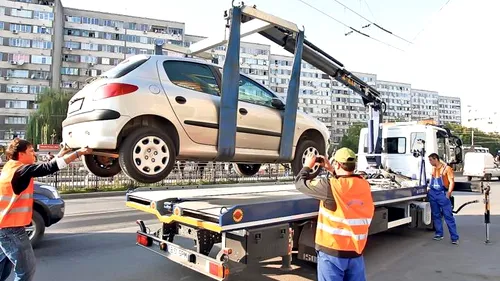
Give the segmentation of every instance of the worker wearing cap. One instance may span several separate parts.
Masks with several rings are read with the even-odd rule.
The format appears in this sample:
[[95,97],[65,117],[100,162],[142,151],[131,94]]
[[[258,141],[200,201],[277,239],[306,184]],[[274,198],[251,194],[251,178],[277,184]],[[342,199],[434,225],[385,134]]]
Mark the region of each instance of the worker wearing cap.
[[[356,167],[356,154],[348,148],[340,148],[333,157],[333,163],[323,156],[312,156],[306,160],[305,165],[295,180],[297,190],[316,199],[320,200],[315,240],[317,255],[317,269],[318,281],[351,280],[362,281],[366,280],[363,254],[367,240],[369,227],[374,214],[374,205],[370,185],[363,177],[353,174]],[[325,177],[314,179],[311,175],[311,170],[317,163],[330,172],[333,176],[329,178]]]
[[445,163],[441,161],[437,153],[433,153],[428,156],[430,164],[433,166],[432,173],[428,189],[428,198],[430,203],[433,222],[434,222],[435,232],[434,240],[443,240],[443,230],[442,218],[443,216],[449,231],[452,244],[458,245],[459,241],[459,237],[452,209],[451,197],[454,187],[454,174],[452,169]]

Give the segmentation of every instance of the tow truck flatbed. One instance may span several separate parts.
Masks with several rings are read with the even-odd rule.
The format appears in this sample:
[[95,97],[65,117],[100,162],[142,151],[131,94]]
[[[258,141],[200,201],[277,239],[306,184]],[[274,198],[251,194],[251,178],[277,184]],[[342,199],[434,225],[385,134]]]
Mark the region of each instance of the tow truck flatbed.
[[[175,221],[189,225],[205,228],[217,232],[236,230],[278,223],[309,219],[317,217],[319,202],[315,199],[298,192],[293,184],[258,185],[239,187],[238,186],[214,188],[147,191],[138,191],[127,194],[127,206],[155,214],[162,222],[170,222]],[[426,196],[425,186],[419,187],[385,189],[378,187],[372,187],[372,195],[376,206],[381,206],[420,199]],[[176,208],[178,213],[173,212]]]

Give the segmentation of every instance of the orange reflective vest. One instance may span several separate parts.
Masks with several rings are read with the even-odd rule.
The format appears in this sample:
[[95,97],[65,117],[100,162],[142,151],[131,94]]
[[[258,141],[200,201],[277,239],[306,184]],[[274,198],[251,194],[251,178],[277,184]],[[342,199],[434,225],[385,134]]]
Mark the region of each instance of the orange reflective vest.
[[11,182],[15,172],[19,168],[24,164],[18,161],[9,160],[4,166],[1,172],[0,181],[0,228],[15,227],[21,227],[30,225],[32,218],[34,183],[32,178],[30,182],[28,188],[24,190],[21,194],[17,195],[13,192]]
[[374,205],[371,192],[370,184],[364,179],[358,176],[355,175],[351,176],[344,176],[330,179],[330,184],[336,204],[334,208],[328,206],[328,202],[321,201],[319,211],[315,241],[317,249],[331,255],[348,258],[355,257],[362,255],[367,241],[369,227],[374,214]]

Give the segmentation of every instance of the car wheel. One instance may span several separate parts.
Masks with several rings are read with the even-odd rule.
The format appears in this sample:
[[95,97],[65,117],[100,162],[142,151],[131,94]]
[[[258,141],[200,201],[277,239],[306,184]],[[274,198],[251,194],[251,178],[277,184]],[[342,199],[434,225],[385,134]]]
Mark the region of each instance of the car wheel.
[[258,173],[261,167],[261,164],[245,164],[241,163],[243,164],[237,164],[233,165],[233,168],[238,175],[244,177],[252,176]]
[[93,155],[85,155],[82,157],[82,161],[86,169],[91,173],[96,176],[101,177],[112,177],[116,175],[121,172],[121,168],[119,162],[117,158],[113,158],[101,156]]
[[174,167],[176,159],[176,153],[174,143],[169,135],[154,128],[146,128],[148,127],[135,130],[126,137],[119,149],[119,162],[122,169],[127,176],[141,183],[145,184],[158,182],[166,178]]
[[[309,155],[314,155],[316,156],[325,154],[323,150],[319,144],[314,141],[309,139],[304,140],[299,142],[296,151],[295,156],[292,162],[292,170],[294,175],[298,175],[300,171],[304,166],[305,162]],[[321,172],[320,165],[316,163],[312,170],[311,175],[316,176]]]
[[33,247],[37,246],[41,239],[44,235],[45,229],[45,222],[41,214],[36,211],[33,211],[32,220],[31,224],[29,226],[25,227],[26,232]]

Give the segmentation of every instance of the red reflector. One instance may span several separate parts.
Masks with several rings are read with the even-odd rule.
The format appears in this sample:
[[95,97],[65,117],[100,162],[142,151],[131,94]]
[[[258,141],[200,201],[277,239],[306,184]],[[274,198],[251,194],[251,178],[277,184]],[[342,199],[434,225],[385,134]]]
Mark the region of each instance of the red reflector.
[[209,262],[209,273],[212,275],[219,277],[227,277],[229,274],[229,269],[221,265],[215,263]]
[[146,236],[139,234],[137,234],[136,241],[137,243],[148,247],[152,245],[152,239]]
[[94,95],[93,99],[96,100],[108,98],[115,97],[132,93],[138,90],[138,87],[134,85],[121,83],[112,83],[101,86],[97,89]]

